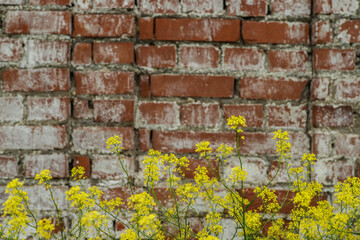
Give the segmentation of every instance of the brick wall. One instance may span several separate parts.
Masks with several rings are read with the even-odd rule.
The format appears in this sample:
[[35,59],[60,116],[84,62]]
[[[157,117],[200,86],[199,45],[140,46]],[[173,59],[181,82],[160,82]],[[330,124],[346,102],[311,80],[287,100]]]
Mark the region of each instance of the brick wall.
[[[63,193],[67,188],[69,170],[72,166],[83,165],[95,183],[101,184],[109,196],[128,194],[123,187],[123,181],[113,183],[124,178],[119,168],[113,167],[117,161],[105,148],[105,140],[116,133],[124,138],[124,154],[134,177],[141,179],[139,162],[150,148],[187,155],[196,167],[198,157],[194,152],[194,144],[207,139],[215,146],[221,143],[233,144],[233,136],[226,124],[226,117],[242,114],[247,120],[248,128],[245,129],[246,143],[242,148],[242,153],[247,156],[246,166],[249,172],[248,184],[252,186],[263,183],[276,164],[272,132],[280,128],[290,132],[294,155],[297,159],[304,151],[318,154],[319,162],[315,169],[314,179],[327,186],[351,176],[358,176],[360,155],[360,121],[359,117],[360,87],[360,13],[360,0],[180,0],[0,0],[1,24],[0,39],[0,188],[3,202],[5,185],[12,178],[19,177],[26,180],[30,194],[37,198],[43,191],[30,180],[38,172],[45,168],[54,171],[56,193]],[[47,204],[37,204],[40,209],[52,209]],[[222,171],[227,172],[232,162]],[[187,176],[194,177],[190,171]]]

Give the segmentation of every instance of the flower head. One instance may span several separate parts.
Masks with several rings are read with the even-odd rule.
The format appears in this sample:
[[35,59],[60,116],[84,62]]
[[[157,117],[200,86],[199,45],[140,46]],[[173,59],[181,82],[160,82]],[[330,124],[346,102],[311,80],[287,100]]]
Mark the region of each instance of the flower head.
[[40,220],[37,224],[37,228],[36,230],[38,235],[42,238],[49,239],[51,238],[51,234],[54,229],[55,231],[55,229],[54,225],[50,219],[45,219],[47,218]]
[[241,128],[242,127],[246,127],[246,122],[244,117],[242,116],[237,116],[239,117],[233,116],[232,116],[227,119],[227,125],[232,129],[236,130],[238,133],[243,132]]
[[47,189],[51,187],[50,183],[49,185],[49,180],[53,179],[52,178],[51,173],[53,172],[47,169],[45,169],[41,171],[40,174],[36,174],[35,179],[35,180],[39,180],[39,184],[43,184],[46,188]]

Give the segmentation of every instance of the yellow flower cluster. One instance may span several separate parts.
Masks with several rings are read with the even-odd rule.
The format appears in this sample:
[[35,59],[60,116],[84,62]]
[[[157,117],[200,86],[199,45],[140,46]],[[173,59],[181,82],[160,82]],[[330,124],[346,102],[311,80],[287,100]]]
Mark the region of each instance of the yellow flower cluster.
[[208,154],[212,153],[212,148],[210,146],[210,142],[206,141],[204,141],[197,144],[196,143],[196,148],[195,152],[200,153],[200,156],[203,157],[209,156],[208,155]]
[[283,131],[279,130],[274,132],[273,131],[274,136],[273,139],[278,140],[276,143],[276,152],[280,154],[280,160],[283,160],[284,157],[290,157],[290,151],[292,146],[291,146],[290,142],[288,142],[289,139],[287,131],[281,132]]
[[87,178],[84,176],[85,172],[85,168],[81,166],[77,166],[77,167],[72,168],[71,173],[71,178],[74,180],[79,180]]
[[242,127],[246,127],[246,122],[244,117],[242,116],[237,116],[239,117],[233,116],[232,116],[227,119],[227,125],[232,129],[236,130],[238,133],[243,132],[241,128]]
[[55,231],[55,228],[51,220],[46,218],[45,219],[41,219],[38,223],[37,228],[37,234],[42,238],[49,239],[51,238],[51,234],[54,229]]
[[106,143],[107,148],[111,150],[113,152],[119,153],[123,148],[122,145],[122,138],[117,135],[113,135],[115,136],[109,138]]
[[47,189],[48,189],[52,186],[49,183],[49,182],[52,178],[51,173],[53,172],[49,171],[51,170],[45,169],[41,171],[40,174],[36,174],[35,179],[35,180],[39,180],[39,184],[43,184],[46,188]]
[[248,174],[244,169],[240,168],[240,166],[236,166],[231,169],[231,172],[229,176],[226,181],[229,182],[229,181],[233,184],[239,183],[240,181],[244,181],[246,178]]

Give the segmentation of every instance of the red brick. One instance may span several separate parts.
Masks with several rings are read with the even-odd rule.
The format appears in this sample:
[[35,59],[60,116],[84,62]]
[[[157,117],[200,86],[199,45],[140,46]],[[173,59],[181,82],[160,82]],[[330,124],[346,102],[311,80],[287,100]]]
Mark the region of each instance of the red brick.
[[209,41],[232,42],[237,42],[240,38],[240,20],[220,19],[176,19],[156,18],[155,21],[155,36],[156,40],[179,41]]
[[68,161],[66,155],[62,154],[51,154],[45,155],[33,154],[31,155],[25,155],[24,160],[24,166],[25,170],[24,174],[26,178],[33,178],[43,170],[47,169],[53,172],[51,174],[53,178],[67,178],[68,176]]
[[203,14],[204,13],[208,13],[219,14],[223,13],[223,1],[221,0],[183,0],[182,3],[182,8],[183,12],[189,13],[190,12]]
[[5,30],[7,33],[18,34],[16,33],[23,34],[67,34],[67,35],[71,34],[71,12],[53,11],[9,11],[6,16],[5,21]]
[[139,129],[139,143],[140,151],[148,151],[150,148],[150,134],[151,134],[150,130],[146,129]]
[[286,79],[264,78],[245,78],[241,80],[240,96],[243,98],[254,99],[266,99],[289,100],[299,100],[302,98],[302,94],[307,84],[308,80],[304,79]]
[[140,10],[143,13],[178,13],[180,10],[180,4],[178,0],[139,0],[139,4]]
[[12,156],[8,156],[0,155],[0,178],[5,179],[11,179],[16,177],[17,175],[18,177],[18,162],[16,157]]
[[140,77],[140,81],[139,85],[140,89],[140,96],[145,98],[149,98],[150,96],[150,79],[149,75],[141,75]]
[[133,42],[120,42],[114,43],[110,42],[112,43],[94,43],[93,48],[93,57],[94,63],[120,63],[129,64],[134,62],[134,46]]
[[[248,174],[245,183],[258,186],[260,185],[264,185],[265,184],[268,177],[269,163],[261,158],[255,157],[249,157],[247,156],[245,161],[242,161],[242,165],[243,169],[245,169]],[[237,156],[236,158],[236,153],[234,153],[232,157],[228,158],[226,163],[223,166],[222,175],[227,177],[231,174],[232,170],[233,167],[238,166],[239,166],[239,160]],[[239,186],[239,183],[235,185]]]
[[227,104],[223,106],[224,115],[225,119],[227,119],[232,116],[237,116],[241,115],[245,118],[247,127],[261,127],[263,124],[263,120],[264,116],[263,111],[263,105],[261,104],[231,105],[227,105]]
[[94,8],[126,8],[133,9],[135,6],[134,0],[94,0],[93,4]]
[[330,21],[318,21],[314,23],[313,22],[312,33],[312,43],[313,45],[318,44],[320,44],[332,42],[333,38],[333,32],[332,30]]
[[[216,148],[221,144],[226,144],[235,147],[235,133],[231,132],[221,133],[200,132],[166,131],[153,131],[153,139],[152,137],[153,149],[165,152],[188,153],[194,153],[196,148],[195,145],[202,141],[209,141],[214,150]],[[275,146],[275,140],[272,139],[273,135],[272,133],[249,133],[247,132],[242,134],[245,138],[244,144],[241,144],[240,151],[243,154],[275,154],[276,151]],[[299,155],[309,150],[309,141],[306,134],[300,132],[296,133],[289,133],[290,139],[293,146],[293,152],[295,155]]]
[[92,109],[89,108],[89,104],[88,100],[83,99],[75,98],[73,104],[73,117],[76,119],[91,119],[93,118],[93,114]]
[[327,157],[331,155],[332,154],[331,143],[331,135],[326,133],[317,133],[317,132],[313,134],[312,143],[312,151],[316,156]]
[[75,0],[74,4],[75,8],[82,10],[88,10],[92,8],[92,0]]
[[253,16],[266,16],[267,12],[267,5],[266,0],[249,1],[247,0],[227,0],[227,5],[228,14],[233,15],[238,15],[246,17]]
[[40,97],[28,97],[27,102],[28,115],[27,120],[35,120],[39,121],[44,120],[52,120],[63,121],[68,119],[70,115],[70,102],[69,98],[65,97],[60,98],[56,97],[47,98],[43,97],[39,98]]
[[[114,199],[117,197],[121,198],[124,201],[125,205],[126,206],[129,200],[129,198],[132,194],[129,187],[109,187],[105,188],[106,187],[99,189],[102,190],[104,194],[102,195],[103,200],[107,200]],[[140,192],[136,189],[135,190],[135,194]]]
[[308,43],[309,39],[309,26],[307,23],[297,22],[263,22],[247,21],[243,21],[242,26],[242,30],[243,38],[245,43],[262,43],[285,44],[295,44]]
[[[118,156],[114,155],[95,155],[93,158],[92,163],[92,167],[91,178],[94,179],[98,179],[117,180],[126,179],[126,175],[121,166],[119,160]],[[124,163],[127,167],[128,170],[130,174],[135,171],[134,170],[134,158],[130,157],[121,156],[121,158]]]
[[74,16],[74,29],[73,34],[74,36],[91,37],[119,37],[123,36],[130,37],[134,36],[135,32],[135,20],[134,16],[130,15],[119,15],[109,14],[105,15],[99,14],[79,14]]
[[179,122],[179,108],[177,104],[168,102],[169,103],[163,102],[140,102],[137,107],[138,111],[136,115],[137,115],[137,122],[144,125],[155,124],[160,124],[171,125],[178,124]]
[[328,185],[333,185],[337,183],[338,182],[346,180],[349,177],[353,177],[354,175],[354,167],[355,167],[352,161],[346,160],[335,161],[327,160],[322,160],[324,159],[317,161],[316,165],[312,168],[314,168],[314,180],[321,184]]
[[13,39],[7,38],[4,38],[0,39],[0,62],[13,61],[20,61],[23,53],[23,47],[22,45],[23,43],[21,39]]
[[330,127],[342,127],[349,126],[353,124],[353,116],[352,112],[353,110],[351,106],[342,106],[336,107],[328,105],[326,106],[313,106],[312,113],[312,123],[314,127],[323,127],[321,126]]
[[225,76],[196,76],[170,75],[152,75],[151,78],[151,96],[163,96],[194,97],[232,97],[234,88],[234,78]]
[[219,166],[218,162],[214,160],[210,160],[210,168],[208,162],[205,160],[189,159],[189,165],[187,169],[181,169],[183,170],[185,175],[184,177],[187,179],[194,179],[196,170],[198,166],[204,167],[207,169],[208,173],[208,175],[210,178],[219,177]]
[[1,105],[0,112],[0,122],[7,121],[15,122],[17,121],[21,121],[23,118],[23,108],[24,110],[23,102],[23,97],[19,96],[15,97],[0,97],[0,107]]
[[83,167],[85,172],[84,175],[87,178],[89,178],[91,173],[91,167],[90,158],[88,156],[84,156],[79,155],[75,156],[74,155],[73,163],[73,167]]
[[263,51],[259,49],[255,48],[225,48],[224,51],[224,66],[226,69],[246,71],[258,71],[263,69],[264,67],[264,60],[265,56]]
[[356,15],[357,10],[359,7],[358,2],[354,0],[343,0],[339,1],[325,0],[315,0],[313,3],[313,10],[314,14],[331,14],[331,13],[347,15]]
[[270,105],[267,107],[268,111],[268,125],[271,127],[287,127],[304,128],[306,127],[307,115],[307,106],[305,105],[294,106],[288,105]]
[[360,30],[359,32],[360,26],[360,20],[346,20],[348,21],[343,21],[340,26],[339,32],[338,36],[342,42],[349,43],[359,43],[360,41]]
[[23,0],[0,0],[0,5],[15,5],[22,4]]
[[65,126],[22,126],[19,125],[15,126],[0,126],[0,149],[38,149],[45,150],[64,149],[67,144],[67,134]]
[[70,42],[54,42],[46,41],[28,40],[28,54],[27,58],[29,66],[34,66],[52,64],[59,65],[57,64],[66,65],[69,63],[70,55]]
[[284,71],[287,72],[291,72],[306,71],[306,64],[308,60],[308,56],[306,52],[302,51],[298,51],[276,50],[270,50],[268,53],[269,63],[269,67],[270,71],[275,72],[280,72]]
[[106,141],[111,137],[115,135],[122,137],[122,142],[124,149],[134,149],[134,132],[133,128],[129,127],[75,127],[73,130],[72,137],[75,150],[79,152],[83,152],[87,150],[95,150],[101,152],[109,152],[106,146]]
[[220,124],[220,113],[219,104],[215,103],[189,103],[191,104],[186,104],[181,106],[180,112],[180,116],[181,124],[186,125],[199,125],[214,126],[218,124]]
[[295,16],[300,16],[305,17],[310,15],[311,9],[311,0],[274,0],[272,3],[271,13],[277,15],[282,15],[294,17]]
[[196,69],[209,68],[217,68],[219,65],[219,50],[216,48],[212,46],[181,46],[180,49],[179,54],[179,58],[180,66],[183,67]]
[[92,60],[92,44],[90,43],[76,43],[73,50],[72,58],[72,62],[76,64],[91,64]]
[[360,157],[360,150],[359,146],[360,142],[360,135],[356,134],[337,134],[335,138],[335,145],[336,155],[346,156],[353,157]]
[[314,49],[313,54],[313,68],[316,70],[330,70],[335,71],[350,70],[354,70],[355,68],[355,53],[354,49]]
[[30,0],[30,5],[70,5],[71,1],[72,0]]
[[134,72],[106,72],[92,71],[90,72],[76,72],[74,73],[76,85],[76,93],[79,94],[129,94],[133,93],[134,87]]
[[176,50],[175,46],[138,46],[136,50],[136,60],[138,65],[140,66],[158,68],[175,67],[176,65]]
[[5,70],[2,74],[3,86],[4,91],[47,91],[51,92],[58,91],[68,91],[70,87],[70,74],[69,69],[64,69],[47,68],[45,69],[9,69]]
[[94,120],[97,122],[131,122],[133,121],[134,109],[134,100],[93,100],[94,112]]
[[154,37],[154,18],[148,17],[143,17],[138,20],[139,38],[140,39],[146,40],[153,39]]
[[360,99],[360,79],[354,79],[352,80],[342,80],[338,81],[336,89],[336,99],[348,101],[359,101]]
[[329,90],[330,80],[327,78],[315,78],[312,80],[311,89],[311,100],[322,100],[326,99],[329,95]]

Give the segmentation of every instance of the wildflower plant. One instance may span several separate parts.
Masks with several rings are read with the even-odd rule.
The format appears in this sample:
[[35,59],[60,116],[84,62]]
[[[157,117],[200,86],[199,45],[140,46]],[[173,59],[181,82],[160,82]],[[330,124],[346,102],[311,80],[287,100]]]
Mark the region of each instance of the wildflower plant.
[[[85,170],[81,167],[72,168],[70,187],[66,193],[66,200],[70,202],[73,221],[65,227],[62,220],[67,217],[59,206],[53,192],[51,171],[46,169],[36,175],[35,180],[49,192],[49,201],[55,206],[56,214],[49,218],[41,218],[29,208],[29,196],[23,189],[23,182],[16,178],[7,185],[6,192],[9,196],[3,205],[3,221],[0,227],[0,239],[20,239],[27,234],[37,239],[117,239],[123,240],[168,239],[184,240],[189,239],[209,240],[226,239],[265,239],[269,240],[322,239],[360,239],[360,179],[350,178],[336,184],[333,205],[325,200],[314,202],[322,193],[323,186],[310,178],[316,159],[314,154],[305,153],[300,161],[301,165],[294,168],[289,134],[280,130],[274,132],[278,164],[274,174],[269,178],[267,183],[250,190],[246,188],[248,173],[244,166],[240,151],[240,147],[246,139],[243,135],[243,129],[247,124],[242,116],[231,116],[226,123],[235,134],[234,147],[222,144],[216,148],[208,141],[198,143],[195,150],[206,164],[196,167],[194,179],[186,179],[185,174],[189,169],[189,158],[172,154],[165,154],[151,149],[143,161],[143,183],[135,185],[122,156],[122,140],[118,135],[108,139],[107,146],[119,159],[121,169],[125,174],[130,195],[128,199],[115,198],[106,199],[101,189],[95,186],[89,186],[90,182],[85,179]],[[289,183],[285,195],[280,202],[272,185],[280,171],[284,171]],[[223,176],[222,170],[231,156],[236,156],[238,164],[231,168],[229,176]],[[166,184],[167,201],[160,199],[157,184]],[[224,218],[233,223],[234,228],[230,236],[225,231]],[[279,212],[289,205],[293,208],[287,219]],[[116,232],[113,226],[114,221],[122,224],[125,228],[120,234]],[[202,225],[200,229],[193,228],[190,221],[198,217]],[[54,233],[57,226],[58,233]]]

